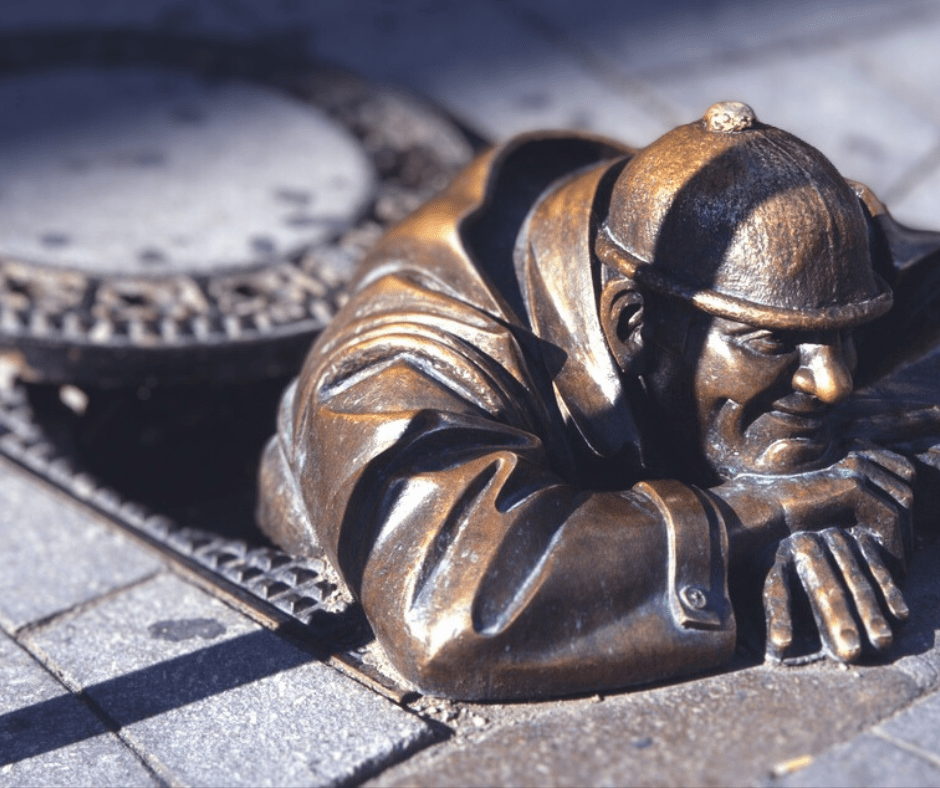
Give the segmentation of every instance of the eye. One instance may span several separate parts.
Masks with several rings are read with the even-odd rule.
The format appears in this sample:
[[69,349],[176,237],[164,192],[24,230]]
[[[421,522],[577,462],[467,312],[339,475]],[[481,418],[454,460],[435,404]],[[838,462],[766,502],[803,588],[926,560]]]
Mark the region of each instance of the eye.
[[764,355],[784,355],[796,351],[796,344],[789,336],[768,330],[759,330],[739,336],[739,342],[749,350]]
[[841,344],[844,356],[853,370],[857,362],[857,350],[853,332],[849,330],[841,332]]

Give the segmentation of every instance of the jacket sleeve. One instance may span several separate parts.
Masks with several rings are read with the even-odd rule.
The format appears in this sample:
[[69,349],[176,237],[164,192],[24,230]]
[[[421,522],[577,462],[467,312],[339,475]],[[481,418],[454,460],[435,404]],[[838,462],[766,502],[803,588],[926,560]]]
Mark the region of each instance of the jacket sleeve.
[[463,313],[459,330],[438,312],[433,319],[396,310],[393,316],[373,313],[326,336],[301,378],[294,407],[292,458],[316,536],[360,601],[389,659],[401,674],[424,692],[467,699],[493,699],[555,695],[642,683],[710,669],[727,660],[735,645],[735,625],[726,585],[727,540],[721,518],[701,492],[671,480],[645,481],[623,492],[596,492],[568,485],[552,471],[531,405],[521,406],[518,375],[511,373],[520,354],[507,333]]

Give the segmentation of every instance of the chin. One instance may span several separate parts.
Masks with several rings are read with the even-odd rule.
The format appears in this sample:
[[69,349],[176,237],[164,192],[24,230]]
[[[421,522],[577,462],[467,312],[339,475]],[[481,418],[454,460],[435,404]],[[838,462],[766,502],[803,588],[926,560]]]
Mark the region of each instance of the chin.
[[755,472],[773,475],[801,473],[827,466],[832,453],[830,442],[803,438],[775,440],[755,461]]
[[712,466],[720,478],[727,480],[742,474],[773,475],[791,475],[815,470],[830,464],[833,452],[830,442],[799,437],[774,440],[769,446],[762,446],[759,450],[731,451],[722,452],[723,456]]
[[775,475],[791,475],[815,470],[832,463],[834,451],[831,425],[828,420],[815,415],[795,416],[775,409],[765,410],[748,420],[747,409],[728,400],[711,423],[709,446],[705,447],[705,456],[708,463],[721,479],[727,480],[742,474]]

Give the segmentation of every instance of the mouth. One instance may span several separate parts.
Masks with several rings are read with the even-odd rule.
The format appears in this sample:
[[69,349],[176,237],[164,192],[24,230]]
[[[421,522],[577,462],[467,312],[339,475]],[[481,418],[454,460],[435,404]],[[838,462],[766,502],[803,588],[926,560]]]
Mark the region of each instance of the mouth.
[[831,453],[833,433],[830,415],[831,407],[815,398],[793,393],[773,401],[753,404],[753,408],[748,412],[740,405],[730,400],[726,401],[709,427],[707,456],[718,477],[727,479],[744,472],[767,474],[794,473],[824,465]]
[[827,426],[831,407],[815,398],[801,394],[796,393],[774,401],[768,410],[767,415],[789,426],[798,432],[816,432]]
[[760,421],[766,446],[756,463],[766,472],[795,472],[821,466],[831,452],[832,433],[829,415],[832,408],[815,398],[800,394],[793,394],[772,403]]

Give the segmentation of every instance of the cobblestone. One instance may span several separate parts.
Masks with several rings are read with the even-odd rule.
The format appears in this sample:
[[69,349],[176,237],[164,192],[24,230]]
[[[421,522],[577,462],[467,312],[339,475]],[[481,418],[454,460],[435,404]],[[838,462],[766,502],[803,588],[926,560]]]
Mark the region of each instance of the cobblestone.
[[108,526],[86,509],[5,461],[0,460],[0,578],[0,625],[12,632],[25,626],[147,577],[163,566],[160,560]]
[[934,694],[879,726],[878,731],[892,739],[907,743],[930,755],[940,766],[940,694]]
[[774,764],[824,752],[826,748],[852,737],[894,709],[901,708],[918,694],[916,684],[899,671],[890,668],[845,670],[826,665],[792,669],[760,667],[648,691],[613,695],[598,702],[562,703],[553,708],[533,705],[521,719],[504,722],[469,744],[447,743],[381,775],[375,785],[392,786],[530,785],[535,774],[540,783],[550,785],[751,785],[766,775]]
[[30,643],[73,689],[83,691],[107,714],[159,775],[174,784],[259,785],[335,785],[366,775],[433,741],[432,731],[425,723],[342,675],[194,587],[171,575],[163,575],[80,614],[30,635]]
[[847,744],[834,749],[804,769],[776,783],[789,788],[853,788],[862,784],[873,788],[929,788],[940,784],[940,768],[933,764],[877,736],[866,734]]
[[77,697],[73,696],[42,667],[8,637],[0,632],[0,737],[0,786],[118,785],[129,786],[147,786],[159,784],[154,776],[93,714]]

